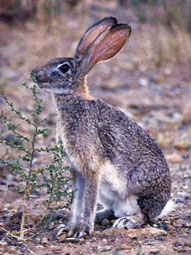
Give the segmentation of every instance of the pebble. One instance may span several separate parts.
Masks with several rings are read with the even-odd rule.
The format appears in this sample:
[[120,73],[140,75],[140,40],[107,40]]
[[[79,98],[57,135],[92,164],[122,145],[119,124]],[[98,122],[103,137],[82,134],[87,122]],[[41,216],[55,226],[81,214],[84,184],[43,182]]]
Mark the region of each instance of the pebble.
[[166,155],[166,159],[172,163],[180,163],[182,161],[182,157],[178,154],[174,153],[172,154]]
[[113,225],[114,224],[116,220],[111,220],[111,224]]
[[[191,252],[191,248],[189,247],[179,246],[174,248],[177,252]],[[191,253],[189,253],[189,254],[190,254]]]
[[106,226],[110,225],[110,221],[108,219],[104,218],[101,223],[102,226]]
[[149,82],[148,79],[144,78],[140,78],[138,81],[139,85],[144,86],[142,87],[148,86]]
[[159,250],[155,250],[157,251],[150,251],[150,253],[148,254],[156,255],[160,254]]
[[41,240],[42,245],[43,244],[47,244],[48,242],[48,238],[47,237],[43,237]]
[[110,246],[106,246],[102,248],[102,250],[103,252],[108,251],[109,251],[113,248]]
[[164,229],[160,229],[152,227],[148,227],[142,230],[142,231],[144,235],[153,234],[151,235],[156,235],[160,238],[162,236],[166,236],[167,234],[167,233]]
[[55,223],[53,222],[52,221],[49,225],[49,229],[51,230],[55,228]]
[[191,222],[186,222],[184,225],[185,227],[190,228],[191,228]]
[[67,237],[69,238],[65,238],[66,243],[67,242],[74,243],[82,243],[86,240],[82,237],[81,238]]
[[22,140],[19,138],[14,134],[9,134],[5,137],[5,141],[6,141],[12,144],[17,145],[21,145],[22,144]]
[[158,75],[156,76],[155,77],[155,81],[158,83],[164,82],[164,76]]
[[63,232],[61,234],[60,233],[58,237],[58,234],[56,238],[60,241],[60,242],[66,239],[67,237],[67,233]]
[[123,245],[120,245],[120,250],[131,250],[133,248],[130,246],[125,244],[121,244]]
[[161,235],[160,235],[156,238],[160,241],[164,241],[165,239],[165,237]]
[[7,246],[7,242],[3,241],[0,241],[0,246],[2,247],[3,246]]
[[166,68],[164,71],[164,73],[167,77],[168,76],[172,74],[172,72],[170,68]]

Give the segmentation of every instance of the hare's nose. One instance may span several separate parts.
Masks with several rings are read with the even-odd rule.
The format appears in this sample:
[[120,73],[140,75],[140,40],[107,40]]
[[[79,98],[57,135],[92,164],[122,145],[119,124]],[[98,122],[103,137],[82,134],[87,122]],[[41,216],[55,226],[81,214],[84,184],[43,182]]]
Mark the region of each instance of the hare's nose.
[[48,80],[48,76],[45,72],[41,71],[39,71],[36,73],[36,77],[37,81],[42,82],[47,82]]

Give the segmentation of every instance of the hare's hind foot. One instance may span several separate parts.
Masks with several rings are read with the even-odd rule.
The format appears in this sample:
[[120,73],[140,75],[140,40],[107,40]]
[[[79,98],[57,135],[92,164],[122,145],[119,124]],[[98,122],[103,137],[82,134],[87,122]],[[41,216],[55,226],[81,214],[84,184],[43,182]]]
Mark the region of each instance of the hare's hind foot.
[[114,228],[124,228],[128,230],[129,229],[135,228],[140,226],[144,224],[145,223],[144,220],[137,216],[124,216],[126,217],[122,217],[118,219],[117,219],[113,225]]

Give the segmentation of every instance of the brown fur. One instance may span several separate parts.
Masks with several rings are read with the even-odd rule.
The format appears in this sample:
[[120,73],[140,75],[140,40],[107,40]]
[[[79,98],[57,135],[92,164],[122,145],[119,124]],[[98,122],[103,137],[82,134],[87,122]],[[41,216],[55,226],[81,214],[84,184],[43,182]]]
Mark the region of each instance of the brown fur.
[[[124,24],[117,24],[116,18],[108,17],[97,22],[88,28],[78,44],[74,58],[57,58],[52,60],[42,67],[34,69],[33,73],[37,80],[39,87],[48,89],[52,92],[56,104],[56,108],[58,116],[57,121],[57,130],[59,138],[62,141],[74,179],[74,185],[75,195],[72,206],[68,236],[80,237],[93,231],[95,215],[100,222],[105,216],[111,217],[111,215],[120,218],[115,222],[114,227],[120,227],[131,228],[152,220],[160,216],[166,206],[170,197],[171,185],[170,172],[162,152],[150,135],[118,109],[107,104],[101,100],[93,98],[89,95],[88,89],[85,80],[85,76],[94,65],[98,62],[110,58],[116,54],[126,42],[130,35],[131,30],[129,26]],[[98,202],[103,205],[104,209],[96,214],[96,206]]]

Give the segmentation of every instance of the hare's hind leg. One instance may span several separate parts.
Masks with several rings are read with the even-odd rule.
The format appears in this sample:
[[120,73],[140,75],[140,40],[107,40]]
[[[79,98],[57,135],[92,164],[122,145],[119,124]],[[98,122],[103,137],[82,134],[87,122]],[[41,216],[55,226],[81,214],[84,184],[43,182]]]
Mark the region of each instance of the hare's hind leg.
[[118,218],[114,224],[113,227],[118,228],[123,228],[127,229],[134,228],[136,227],[144,224],[144,217],[139,206],[137,202],[137,197],[133,195],[131,195],[124,201],[119,201],[115,202],[114,207],[114,212],[116,217]]
[[132,199],[130,200],[129,198],[128,203],[128,207],[127,216],[121,217],[114,223],[113,227],[119,228],[123,228],[128,229],[143,225],[144,223],[148,223],[151,222],[156,219],[159,218],[172,210],[173,206],[173,204],[170,199],[168,202],[168,196],[166,197],[167,194],[162,192],[158,192],[158,193],[153,199],[152,195],[143,197],[139,197],[136,202],[138,207],[139,207],[139,211],[136,212],[132,210],[134,208],[135,210],[135,206],[130,208],[129,205],[135,205],[135,201],[134,200],[132,204]]

